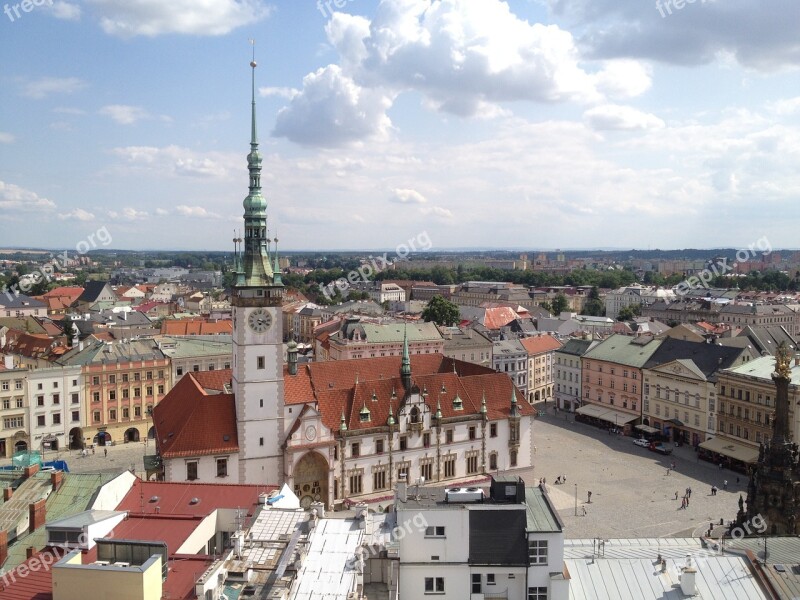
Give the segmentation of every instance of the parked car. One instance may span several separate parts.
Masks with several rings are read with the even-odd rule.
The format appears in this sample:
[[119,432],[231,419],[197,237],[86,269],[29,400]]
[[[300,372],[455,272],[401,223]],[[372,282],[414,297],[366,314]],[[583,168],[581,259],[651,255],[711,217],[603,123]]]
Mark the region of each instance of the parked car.
[[649,450],[665,455],[669,455],[672,453],[672,449],[665,446],[659,442],[651,442],[649,446]]
[[650,446],[650,442],[646,439],[644,438],[640,438],[638,439],[634,439],[633,442],[635,445],[646,448]]

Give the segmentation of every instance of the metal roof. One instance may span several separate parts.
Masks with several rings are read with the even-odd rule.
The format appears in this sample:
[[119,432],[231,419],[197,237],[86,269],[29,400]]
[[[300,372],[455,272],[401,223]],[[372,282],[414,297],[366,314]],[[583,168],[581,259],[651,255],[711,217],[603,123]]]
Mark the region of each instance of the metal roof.
[[92,525],[113,517],[126,514],[124,511],[98,510],[86,510],[76,514],[53,521],[49,521],[45,527],[52,529],[77,529]]
[[649,339],[646,343],[638,338],[616,334],[611,336],[586,353],[584,359],[605,361],[640,368],[646,363],[660,346],[663,340]]
[[538,486],[536,487],[526,487],[525,493],[526,515],[526,530],[530,532],[558,532],[562,531],[562,524],[546,493]]

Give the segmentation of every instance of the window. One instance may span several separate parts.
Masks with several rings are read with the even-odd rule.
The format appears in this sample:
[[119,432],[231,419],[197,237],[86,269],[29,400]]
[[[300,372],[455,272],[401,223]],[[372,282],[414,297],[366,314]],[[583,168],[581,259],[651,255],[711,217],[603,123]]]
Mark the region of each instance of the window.
[[258,356],[257,359],[257,369],[265,369],[265,357],[263,356]]
[[183,367],[180,367],[180,366],[176,368],[176,375],[181,376],[183,375]]
[[482,591],[482,578],[481,574],[472,574],[471,579],[472,583],[471,588],[473,594],[480,594]]
[[108,376],[108,382],[111,384],[115,384],[116,382],[116,375],[112,374]]
[[151,385],[146,387],[146,392],[147,396],[152,396],[153,394],[153,385],[152,387]]
[[114,421],[112,420],[116,420],[116,418],[117,414],[116,409],[109,409],[109,420]]
[[430,432],[425,432],[427,433],[423,433],[423,445],[426,449],[430,447]]
[[351,446],[351,456],[355,458],[360,456],[360,445],[358,442],[354,442]]
[[528,587],[528,593],[527,600],[548,600],[547,591],[547,587]]
[[146,374],[146,379],[148,380],[152,380],[153,378],[153,372],[151,371],[147,371]]
[[73,411],[72,410],[71,417],[72,422],[78,422],[80,419],[80,415],[79,411]]
[[528,548],[529,560],[531,565],[544,565],[548,564],[548,541],[544,540],[528,540]]
[[191,461],[186,463],[186,468],[187,472],[186,479],[190,481],[198,480],[198,461]]
[[515,450],[511,450],[510,453],[510,466],[512,467],[516,467],[517,465],[517,451]]
[[227,477],[228,473],[227,465],[228,463],[228,458],[217,458],[216,463],[217,477]]
[[495,574],[486,574],[486,584],[489,585],[495,585]]
[[444,459],[444,478],[451,478],[455,477],[455,473],[456,471],[455,467],[456,465],[455,456],[446,456]]
[[444,581],[444,577],[426,577],[424,581],[425,581],[425,594],[440,593],[445,593]]
[[355,472],[349,476],[349,485],[351,494],[360,494],[362,491],[362,474],[359,470],[359,472]]
[[37,425],[38,427],[42,427],[45,426],[45,416],[43,415],[38,415],[37,418]]
[[[15,390],[22,390],[23,388],[23,384],[22,380],[15,380]],[[77,386],[77,380],[73,380],[73,386]]]
[[24,417],[20,416],[16,417],[4,418],[4,429],[11,429],[20,428],[24,427]]
[[405,462],[407,463],[402,463],[398,466],[397,471],[397,477],[398,481],[408,481],[409,463]]
[[127,388],[122,390],[122,398],[125,399],[129,398],[129,391]]
[[376,441],[376,454],[382,454],[384,451],[384,441],[383,439],[379,439],[377,440]]
[[122,412],[123,419],[128,419],[129,417],[129,408],[127,407],[123,407]]
[[468,430],[469,436],[469,440],[475,440],[476,438],[476,427],[474,426],[470,426]]
[[99,376],[93,376],[92,379],[92,384],[94,385],[98,385],[100,384],[100,380]]
[[2,400],[2,405],[3,409],[9,409],[10,407],[10,399],[6,398]]
[[129,376],[127,373],[123,373],[125,374],[122,374],[122,381],[123,383],[127,383],[129,380]]
[[52,416],[52,423],[53,425],[57,425],[61,424],[61,414],[59,413],[54,413]]
[[37,406],[42,407],[45,405],[44,395],[40,395],[38,396],[37,397]]
[[427,526],[425,530],[425,537],[445,537],[445,526]]
[[477,454],[467,456],[467,474],[476,474],[478,471],[478,458]]
[[400,436],[399,441],[399,447],[401,451],[405,451],[407,448],[407,436]]
[[75,393],[71,394],[71,403],[74,404],[78,404],[79,402],[79,395],[78,393]]
[[380,468],[373,473],[373,491],[381,490],[385,490],[387,487],[387,473],[386,468]]
[[[159,379],[163,379],[164,377],[164,370],[159,370],[158,373],[158,377]],[[214,370],[210,368],[209,370]]]
[[489,466],[490,470],[496,470],[498,469],[497,462],[497,458],[498,456],[496,452],[492,452],[489,456]]
[[109,390],[109,394],[108,395],[109,401],[113,401],[116,400],[116,391],[114,390]]
[[421,461],[420,468],[420,475],[427,481],[432,481],[433,466],[432,459],[427,459],[426,463]]
[[141,397],[141,388],[139,387],[134,387],[133,392],[134,398],[138,398]]
[[2,384],[2,390],[4,391],[8,391],[10,388],[10,382],[8,381],[3,381]]
[[491,423],[490,426],[490,437],[493,438],[497,437],[497,424],[495,423]]
[[93,411],[93,422],[97,423],[100,422],[101,418],[100,415],[101,415],[100,411]]
[[158,393],[159,395],[163,395],[164,394],[164,390],[165,388],[163,384],[159,384],[157,387],[158,389]]
[[454,433],[453,429],[447,429],[445,432],[445,443],[453,443]]

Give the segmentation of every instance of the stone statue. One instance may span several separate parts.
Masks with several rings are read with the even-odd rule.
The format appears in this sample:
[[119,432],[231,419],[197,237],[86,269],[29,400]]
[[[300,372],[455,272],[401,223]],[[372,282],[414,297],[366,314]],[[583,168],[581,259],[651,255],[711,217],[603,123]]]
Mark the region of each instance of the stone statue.
[[739,510],[743,512],[744,501],[742,495],[740,494],[738,502],[739,508]]

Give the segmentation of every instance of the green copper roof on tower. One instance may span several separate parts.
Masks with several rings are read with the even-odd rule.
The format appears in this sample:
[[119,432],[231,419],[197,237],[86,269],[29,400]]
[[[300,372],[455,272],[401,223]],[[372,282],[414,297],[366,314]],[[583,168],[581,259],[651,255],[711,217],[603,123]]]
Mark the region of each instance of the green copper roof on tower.
[[407,331],[407,325],[404,329],[404,335],[402,355],[401,371],[401,375],[410,376],[411,374],[410,358],[408,342]]

